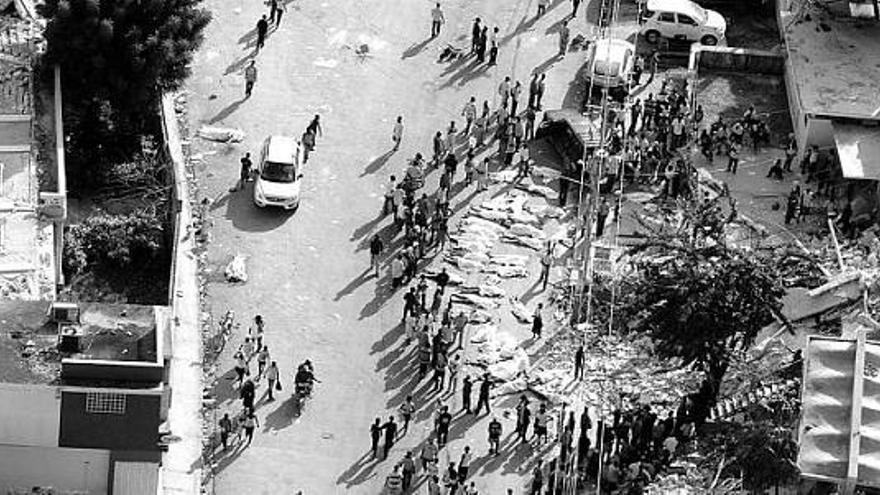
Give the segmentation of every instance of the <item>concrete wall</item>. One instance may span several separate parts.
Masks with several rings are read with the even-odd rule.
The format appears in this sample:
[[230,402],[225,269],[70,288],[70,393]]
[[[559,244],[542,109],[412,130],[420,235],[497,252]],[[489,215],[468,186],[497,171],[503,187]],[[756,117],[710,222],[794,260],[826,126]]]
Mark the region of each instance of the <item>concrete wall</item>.
[[[35,385],[24,385],[0,383],[0,419],[0,444],[28,446],[57,447],[60,421],[60,398],[55,387]],[[0,455],[0,465],[6,461]]]
[[833,129],[831,120],[813,117],[807,118],[806,144],[810,146],[815,145],[821,149],[826,148],[832,148],[836,147]]
[[67,359],[62,359],[62,377],[66,380],[103,380],[110,379],[122,382],[132,382],[159,385],[163,381],[165,372],[163,364],[153,363]]
[[93,495],[104,495],[108,493],[109,464],[110,452],[105,450],[77,449],[70,449],[0,445],[0,488],[4,493],[12,488],[27,489],[35,486],[46,487],[53,487],[57,493],[65,493],[77,491]]
[[114,414],[92,413],[86,411],[86,393],[64,391],[62,395],[59,445],[63,447],[78,448],[91,448],[126,451],[158,451],[157,441],[160,422],[161,395],[146,395],[126,394],[126,406],[124,414]]
[[694,44],[692,48],[692,57],[695,61],[697,70],[730,71],[742,73],[752,73],[782,75],[785,71],[785,58],[777,53],[761,50],[727,47],[713,47]]

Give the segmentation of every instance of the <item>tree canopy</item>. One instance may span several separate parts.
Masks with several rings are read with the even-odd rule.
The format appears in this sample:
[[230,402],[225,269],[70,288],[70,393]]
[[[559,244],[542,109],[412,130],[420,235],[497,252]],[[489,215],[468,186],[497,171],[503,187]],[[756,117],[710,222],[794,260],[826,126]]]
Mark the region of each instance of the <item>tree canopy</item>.
[[48,62],[61,66],[66,90],[86,100],[97,99],[109,101],[115,111],[137,115],[154,102],[161,92],[177,89],[190,73],[189,65],[194,52],[202,42],[204,29],[210,21],[210,14],[199,6],[200,0],[47,0],[40,11],[48,20],[46,31]]
[[735,354],[751,346],[760,330],[772,321],[781,308],[782,289],[771,260],[756,252],[731,245],[726,238],[736,217],[735,207],[726,208],[719,201],[681,204],[675,220],[654,228],[646,242],[632,251],[634,271],[625,281],[621,291],[624,297],[622,314],[632,315],[627,323],[629,330],[647,333],[655,343],[655,350],[664,358],[679,358],[685,365],[692,365],[704,373],[703,385],[695,401],[697,417],[702,419],[716,400],[723,377]]

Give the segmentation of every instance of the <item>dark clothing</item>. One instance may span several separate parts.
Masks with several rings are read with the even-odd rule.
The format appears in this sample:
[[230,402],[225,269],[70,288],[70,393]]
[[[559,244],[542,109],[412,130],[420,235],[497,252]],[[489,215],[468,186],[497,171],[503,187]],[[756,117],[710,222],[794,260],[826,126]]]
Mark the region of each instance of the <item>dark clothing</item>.
[[268,22],[263,18],[257,22],[257,32],[256,49],[258,50],[264,46],[266,36],[268,29]]
[[532,336],[537,339],[541,337],[542,330],[543,326],[543,321],[540,313],[536,313],[533,317],[532,330]]
[[252,165],[252,161],[248,157],[244,157],[240,159],[241,165],[240,174],[240,178],[242,185],[242,189],[244,186],[244,184],[250,177]]
[[477,53],[480,42],[481,31],[481,27],[479,21],[474,21],[472,28],[472,38],[471,53]]
[[384,447],[383,457],[386,458],[396,439],[397,431],[397,424],[390,420],[382,426],[385,433],[385,442]]
[[443,412],[438,416],[437,425],[437,432],[438,446],[443,447],[447,443],[448,437],[449,428],[451,424],[452,420],[452,415],[448,412]]
[[579,347],[575,353],[574,362],[574,374],[576,379],[580,379],[583,378],[584,354],[583,348]]
[[462,410],[464,411],[471,412],[471,404],[472,386],[472,382],[469,377],[465,377],[462,384]]
[[370,428],[371,440],[371,450],[374,458],[378,453],[379,442],[382,430],[382,426],[377,424],[373,424]]
[[242,386],[240,390],[240,396],[243,402],[245,408],[253,409],[254,405],[255,391],[255,387],[254,383],[250,380],[246,380]]
[[478,402],[475,414],[479,414],[483,406],[485,406],[487,414],[491,412],[489,404],[489,395],[491,387],[491,382],[488,381],[488,379],[484,379],[481,383],[479,393]]

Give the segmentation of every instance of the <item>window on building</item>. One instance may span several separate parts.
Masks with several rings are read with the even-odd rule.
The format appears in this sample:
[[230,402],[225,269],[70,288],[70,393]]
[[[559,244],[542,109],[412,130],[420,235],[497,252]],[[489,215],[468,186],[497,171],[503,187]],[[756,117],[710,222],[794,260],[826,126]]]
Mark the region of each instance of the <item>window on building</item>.
[[126,398],[124,394],[104,393],[87,393],[86,402],[86,412],[100,414],[125,414],[126,404]]

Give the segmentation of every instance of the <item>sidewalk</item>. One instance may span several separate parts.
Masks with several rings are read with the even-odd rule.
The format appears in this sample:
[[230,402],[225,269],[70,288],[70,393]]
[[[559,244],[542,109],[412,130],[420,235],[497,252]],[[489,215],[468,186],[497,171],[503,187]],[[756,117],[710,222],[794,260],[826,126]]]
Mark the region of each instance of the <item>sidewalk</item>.
[[199,324],[199,291],[197,275],[198,264],[193,252],[194,242],[189,230],[191,215],[189,192],[172,96],[166,94],[162,101],[169,149],[173,164],[177,193],[180,200],[179,227],[176,237],[175,275],[172,289],[172,355],[170,367],[171,401],[167,419],[172,435],[181,439],[171,444],[163,457],[161,472],[161,488],[163,494],[196,494],[200,492],[202,437],[201,429],[202,365],[202,353],[201,330]]

